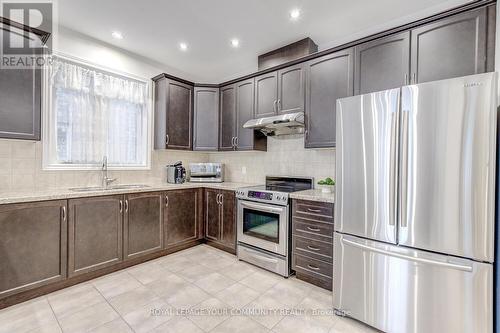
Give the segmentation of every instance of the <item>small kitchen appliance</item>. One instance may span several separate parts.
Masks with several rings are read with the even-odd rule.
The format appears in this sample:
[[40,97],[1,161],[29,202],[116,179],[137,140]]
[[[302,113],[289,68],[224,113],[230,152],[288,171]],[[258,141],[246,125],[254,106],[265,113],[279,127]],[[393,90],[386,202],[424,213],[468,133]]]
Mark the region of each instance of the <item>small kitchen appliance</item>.
[[190,163],[188,170],[188,180],[191,182],[199,182],[218,183],[223,182],[224,172],[224,164],[220,163]]
[[174,163],[174,164],[166,166],[167,174],[167,182],[169,183],[180,184],[185,182],[186,180],[186,171],[184,167],[182,165],[182,161],[178,161]]

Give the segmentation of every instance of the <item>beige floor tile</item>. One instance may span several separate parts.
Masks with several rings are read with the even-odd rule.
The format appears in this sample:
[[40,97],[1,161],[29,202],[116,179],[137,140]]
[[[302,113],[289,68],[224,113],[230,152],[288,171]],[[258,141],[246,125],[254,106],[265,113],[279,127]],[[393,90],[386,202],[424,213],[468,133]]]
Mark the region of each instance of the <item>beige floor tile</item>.
[[306,315],[314,318],[314,320],[322,321],[326,324],[332,326],[337,322],[337,316],[333,312],[333,307],[332,302],[325,302],[325,300],[320,298],[314,298],[309,295],[297,306],[297,308],[305,311]]
[[229,318],[230,312],[230,307],[219,300],[215,298],[211,298],[203,302],[192,308],[195,311],[200,311],[197,313],[189,314],[188,318],[196,324],[200,328],[206,332],[210,331],[224,321]]
[[[125,315],[123,318],[132,328],[136,333],[148,332],[157,327],[174,318],[175,310],[170,305],[165,302],[161,301],[155,301],[144,305],[136,310]],[[154,310],[155,315],[153,315],[152,310]]]
[[226,320],[209,332],[218,333],[265,333],[269,332],[269,329],[258,323],[248,317],[242,316],[235,316]]
[[152,282],[163,277],[164,276],[169,274],[170,272],[161,267],[158,263],[154,262],[148,262],[137,266],[134,266],[126,271],[143,284],[151,283]]
[[171,272],[177,272],[182,270],[193,265],[193,261],[188,259],[186,256],[178,255],[168,255],[164,257],[163,257],[156,261],[155,262],[163,268]]
[[379,331],[369,326],[357,321],[353,319],[347,318],[337,317],[335,325],[330,329],[329,333],[375,333]]
[[280,320],[284,318],[287,308],[284,304],[280,303],[277,299],[262,295],[244,307],[243,310],[247,312],[245,314],[264,326],[270,329],[276,325]]
[[114,311],[112,307],[106,302],[101,302],[69,315],[57,319],[58,320],[64,332],[85,332],[109,322],[119,317],[118,313]]
[[195,284],[204,290],[209,293],[214,294],[222,290],[227,288],[236,282],[221,274],[216,272],[209,274],[205,277],[195,282]]
[[251,274],[245,278],[239,281],[240,283],[244,284],[253,289],[259,292],[264,292],[271,288],[283,279],[283,278],[276,274],[275,274],[261,270],[257,270],[257,271]]
[[57,317],[62,317],[82,310],[88,307],[105,301],[101,294],[96,290],[92,284],[79,284],[48,295],[47,298],[53,310]]
[[166,297],[166,300],[169,304],[178,309],[187,309],[192,307],[198,304],[211,297],[210,295],[200,288],[195,285],[189,284],[172,293],[172,295]]
[[203,331],[199,328],[191,321],[185,317],[179,316],[174,318],[166,323],[161,325],[153,330],[152,333],[203,333]]
[[272,298],[279,299],[280,302],[289,307],[293,307],[299,304],[309,293],[309,289],[302,286],[290,280],[282,280],[277,283],[263,294]]
[[218,299],[236,309],[240,309],[261,295],[258,292],[246,286],[239,283],[235,283],[229,287],[219,292],[215,295]]
[[58,323],[56,322],[51,323],[45,324],[30,331],[28,332],[31,333],[59,333],[63,332]]
[[118,295],[137,288],[143,285],[131,275],[125,271],[121,271],[118,273],[102,277],[91,282],[96,288],[105,298],[109,299]]
[[0,333],[23,332],[29,332],[42,327],[47,327],[56,323],[57,323],[55,316],[48,302],[45,297],[43,297],[7,308],[0,311]]
[[236,258],[231,259],[219,256],[217,256],[213,258],[208,258],[200,261],[200,264],[211,269],[216,270],[222,269],[226,267],[230,266],[236,263]]
[[190,283],[177,275],[172,273],[150,283],[146,284],[147,289],[148,288],[160,297],[168,297],[170,296],[179,290],[185,287],[190,284]]
[[139,287],[121,294],[109,299],[109,302],[116,311],[122,316],[139,308],[142,306],[158,299],[158,296],[151,290],[144,286]]
[[314,320],[314,318],[307,316],[285,316],[277,325],[272,328],[273,332],[278,333],[296,333],[300,332],[315,333],[328,333],[331,326],[321,321]]
[[258,270],[257,269],[256,267],[246,263],[240,261],[231,265],[218,270],[218,272],[236,281],[239,281],[245,278]]
[[193,283],[207,276],[208,274],[213,273],[212,269],[203,265],[195,264],[187,268],[176,273],[177,274],[188,281]]
[[121,318],[118,318],[114,320],[89,331],[91,333],[133,333],[133,331],[127,323]]

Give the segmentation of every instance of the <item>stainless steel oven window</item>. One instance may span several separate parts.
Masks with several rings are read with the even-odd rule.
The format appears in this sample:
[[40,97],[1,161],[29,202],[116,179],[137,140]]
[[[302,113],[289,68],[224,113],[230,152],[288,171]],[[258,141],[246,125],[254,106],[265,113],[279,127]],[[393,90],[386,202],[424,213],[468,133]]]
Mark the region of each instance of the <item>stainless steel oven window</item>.
[[267,241],[279,244],[279,233],[280,215],[275,213],[265,212],[244,208],[243,211],[243,232],[245,235],[255,237]]

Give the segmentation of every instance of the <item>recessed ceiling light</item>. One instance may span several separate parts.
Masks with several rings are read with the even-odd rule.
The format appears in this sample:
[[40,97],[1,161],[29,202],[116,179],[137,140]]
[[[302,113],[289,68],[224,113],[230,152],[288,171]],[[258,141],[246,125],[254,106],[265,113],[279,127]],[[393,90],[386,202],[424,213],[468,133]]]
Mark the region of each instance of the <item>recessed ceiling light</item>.
[[117,31],[113,31],[112,33],[112,37],[116,39],[120,39],[119,40],[123,39],[123,36],[121,32]]
[[231,46],[235,48],[239,47],[239,43],[240,43],[238,39],[234,38],[235,39],[231,39]]
[[188,45],[186,43],[182,42],[179,44],[179,46],[180,50],[185,51],[188,49]]
[[290,13],[290,18],[293,20],[297,20],[300,16],[300,10],[298,9],[293,9]]

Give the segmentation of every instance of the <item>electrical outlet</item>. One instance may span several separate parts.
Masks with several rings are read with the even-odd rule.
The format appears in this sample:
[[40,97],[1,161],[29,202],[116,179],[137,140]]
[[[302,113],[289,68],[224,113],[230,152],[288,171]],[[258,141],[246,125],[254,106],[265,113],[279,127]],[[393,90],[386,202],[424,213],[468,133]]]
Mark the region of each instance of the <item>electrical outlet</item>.
[[247,171],[247,170],[246,166],[243,166],[241,170],[242,174],[245,175],[246,175]]

